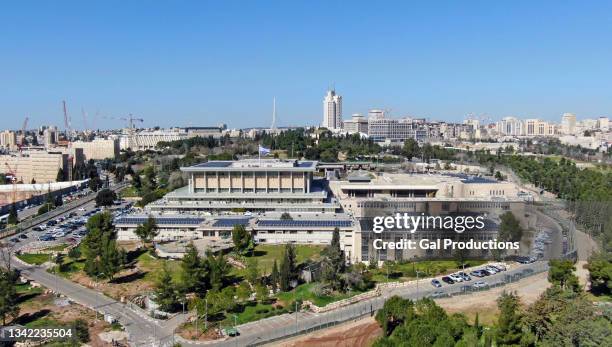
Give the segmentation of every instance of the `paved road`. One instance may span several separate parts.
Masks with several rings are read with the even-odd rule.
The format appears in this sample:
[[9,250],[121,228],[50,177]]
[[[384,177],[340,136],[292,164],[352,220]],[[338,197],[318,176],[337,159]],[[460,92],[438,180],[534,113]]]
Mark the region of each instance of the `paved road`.
[[[310,329],[312,330],[331,326],[341,322],[371,314],[382,307],[384,303],[390,296],[397,295],[412,299],[417,299],[437,291],[448,293],[460,292],[465,283],[458,283],[451,285],[445,285],[441,288],[433,288],[429,283],[429,279],[422,279],[419,284],[413,283],[408,286],[384,291],[381,296],[337,309],[329,312],[316,314],[309,312],[301,312],[297,314],[286,314],[238,326],[240,336],[221,341],[202,343],[180,339],[176,339],[184,346],[220,346],[224,347],[257,345],[278,340],[292,336],[299,332]],[[521,273],[527,269],[537,272],[545,271],[548,265],[544,262],[537,262],[532,264],[520,265],[515,268],[479,280],[492,284],[505,280],[506,276],[510,276]]]

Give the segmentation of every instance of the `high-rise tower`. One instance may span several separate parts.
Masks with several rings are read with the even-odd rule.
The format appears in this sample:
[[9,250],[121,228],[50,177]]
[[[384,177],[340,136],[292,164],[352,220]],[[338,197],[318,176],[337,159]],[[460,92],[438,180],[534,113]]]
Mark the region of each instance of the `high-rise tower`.
[[322,126],[331,129],[338,129],[342,128],[342,96],[336,94],[335,90],[331,89],[333,90],[328,90],[326,95],[323,101],[324,115],[323,122]]

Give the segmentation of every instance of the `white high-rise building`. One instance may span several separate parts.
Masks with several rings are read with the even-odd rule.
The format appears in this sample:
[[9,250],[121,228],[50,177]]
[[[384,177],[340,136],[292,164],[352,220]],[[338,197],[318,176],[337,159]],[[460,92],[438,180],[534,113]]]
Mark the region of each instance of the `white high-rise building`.
[[504,117],[501,121],[497,122],[496,127],[499,134],[507,136],[519,136],[523,135],[523,123],[521,120],[514,117]]
[[342,126],[342,96],[336,94],[335,90],[328,90],[328,91],[323,101],[324,115],[323,122],[322,126],[331,129],[340,129]]
[[570,113],[564,113],[562,117],[561,124],[561,132],[564,134],[574,134],[576,129],[576,117],[574,114]]

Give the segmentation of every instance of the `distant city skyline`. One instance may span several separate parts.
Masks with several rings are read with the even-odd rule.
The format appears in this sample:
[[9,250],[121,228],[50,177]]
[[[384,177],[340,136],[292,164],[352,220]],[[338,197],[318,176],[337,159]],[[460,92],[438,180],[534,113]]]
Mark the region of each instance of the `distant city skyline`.
[[387,109],[392,117],[408,116],[460,123],[467,114],[486,114],[495,121],[510,116],[560,122],[562,114],[571,112],[581,119],[612,115],[612,45],[608,45],[612,24],[607,17],[612,7],[608,2],[571,2],[453,3],[427,4],[353,2],[349,4],[324,2],[185,2],[170,5],[115,2],[85,3],[69,1],[49,3],[24,2],[6,4],[0,16],[1,72],[0,114],[3,128],[20,129],[24,118],[29,116],[29,129],[51,124],[63,129],[62,99],[66,101],[73,128],[84,128],[83,112],[91,129],[96,113],[95,128],[119,128],[127,123],[117,119],[132,114],[145,120],[138,127],[202,126],[226,123],[230,128],[269,127],[272,119],[271,98],[276,97],[276,126],[320,125],[323,118],[321,99],[332,84],[342,97],[342,120],[348,120],[354,112],[366,115],[369,109]]

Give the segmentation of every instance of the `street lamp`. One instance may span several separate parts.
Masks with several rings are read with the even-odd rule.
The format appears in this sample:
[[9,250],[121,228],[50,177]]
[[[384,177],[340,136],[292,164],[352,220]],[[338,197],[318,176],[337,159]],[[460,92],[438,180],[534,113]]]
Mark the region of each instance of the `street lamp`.
[[422,273],[421,271],[417,270],[415,272],[417,276],[416,286],[417,290],[417,300],[419,297],[419,274]]

